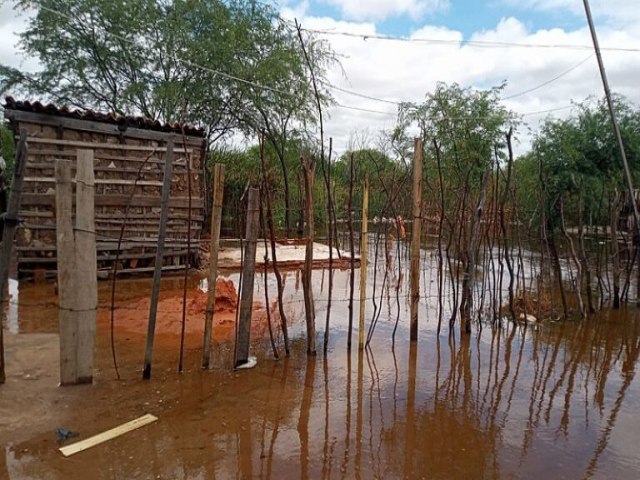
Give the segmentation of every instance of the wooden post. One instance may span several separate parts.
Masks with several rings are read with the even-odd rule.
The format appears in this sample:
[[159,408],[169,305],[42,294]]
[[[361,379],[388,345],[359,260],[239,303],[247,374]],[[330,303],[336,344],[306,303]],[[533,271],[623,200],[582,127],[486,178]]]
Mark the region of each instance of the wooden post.
[[74,384],[77,377],[76,351],[77,345],[77,317],[75,313],[75,285],[76,277],[74,273],[75,269],[75,243],[73,234],[72,211],[72,192],[71,161],[57,159],[55,165],[56,187],[56,235],[57,257],[57,271],[59,315],[60,357],[60,381],[61,385]]
[[415,138],[414,143],[413,182],[412,232],[410,268],[410,341],[417,341],[418,335],[418,314],[420,293],[419,292],[420,257],[421,241],[421,211],[422,177],[423,149],[423,143],[421,138]]
[[18,214],[20,207],[20,202],[23,179],[23,174],[27,156],[26,131],[22,129],[20,136],[16,157],[9,201],[7,207],[7,211],[4,217],[4,226],[0,256],[0,384],[5,383],[4,340],[3,336],[4,320],[4,303],[7,292],[8,277],[14,237],[16,228],[18,224]]
[[158,242],[155,260],[153,282],[151,295],[149,319],[144,362],[143,379],[150,379],[151,375],[151,368],[157,311],[157,307],[159,296],[166,231],[166,227],[169,213],[169,199],[171,186],[173,163],[173,140],[169,140],[167,144],[167,152],[165,161],[163,185],[161,201],[161,214],[159,227]]
[[236,368],[248,362],[249,356],[250,332],[255,274],[257,239],[259,228],[259,190],[256,188],[250,188],[248,192],[248,199],[245,246],[240,303],[238,333],[236,347]]
[[305,263],[302,277],[305,308],[307,339],[307,351],[308,355],[316,355],[315,309],[314,305],[312,283],[313,244],[314,238],[314,220],[313,197],[313,188],[315,172],[315,160],[302,157],[302,164],[304,176],[306,219],[306,240]]
[[57,262],[59,301],[60,362],[60,383],[64,385],[92,383],[97,307],[97,266],[95,234],[94,185],[94,156],[92,150],[78,150],[77,160],[76,197],[76,222],[75,233],[73,227],[71,162],[67,160],[56,160],[55,170],[56,180],[56,206]]
[[212,330],[212,323],[215,304],[216,283],[217,279],[219,246],[221,221],[224,186],[224,176],[225,168],[224,164],[215,164],[214,169],[213,192],[213,203],[211,223],[211,230],[209,268],[207,300],[204,333],[204,340],[202,364],[203,369],[209,368],[210,360],[210,350]]
[[93,364],[98,300],[97,291],[97,257],[95,232],[94,183],[94,150],[78,150],[76,172],[76,196],[75,261],[76,270],[75,301],[78,334],[77,343],[77,383],[91,383],[93,375]]
[[362,201],[362,223],[361,227],[360,270],[360,292],[359,297],[360,301],[359,320],[359,348],[361,351],[364,347],[364,341],[366,298],[366,285],[368,262],[368,197],[369,183],[368,178],[364,181]]

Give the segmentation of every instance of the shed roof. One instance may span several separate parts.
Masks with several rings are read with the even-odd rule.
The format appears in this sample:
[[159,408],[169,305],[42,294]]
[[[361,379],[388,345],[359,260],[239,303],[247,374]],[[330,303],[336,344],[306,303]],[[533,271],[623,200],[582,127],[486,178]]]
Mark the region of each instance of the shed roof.
[[139,116],[124,116],[108,113],[97,112],[89,109],[85,110],[69,108],[68,106],[58,106],[52,103],[43,104],[39,101],[23,101],[17,100],[10,96],[6,96],[3,107],[7,110],[13,110],[52,115],[56,116],[116,125],[124,131],[128,128],[135,128],[154,131],[178,134],[183,134],[188,136],[205,138],[205,130],[200,128],[183,124],[178,122],[166,123]]

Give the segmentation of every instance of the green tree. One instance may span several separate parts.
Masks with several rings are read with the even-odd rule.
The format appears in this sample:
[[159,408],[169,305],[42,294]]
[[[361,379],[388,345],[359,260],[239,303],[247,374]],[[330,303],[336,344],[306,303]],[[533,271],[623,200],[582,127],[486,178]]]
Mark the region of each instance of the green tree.
[[[256,0],[166,0],[72,0],[61,2],[54,0],[12,0],[17,10],[35,10],[20,38],[20,45],[25,55],[39,59],[43,69],[32,75],[6,65],[0,67],[0,90],[42,95],[55,101],[81,108],[92,108],[122,114],[139,114],[163,121],[184,121],[207,127],[212,140],[234,129],[263,127],[265,122],[251,121],[245,113],[250,106],[252,112],[261,111],[269,116],[282,105],[295,105],[300,109],[290,115],[297,120],[307,118],[313,104],[308,94],[307,73],[291,27],[280,19],[274,7]],[[315,49],[317,64],[322,65],[327,49]]]
[[[536,199],[522,187],[537,185],[541,173],[545,192],[545,204],[550,220],[557,224],[559,218],[557,214],[558,202],[563,199],[568,222],[574,224],[578,222],[603,224],[608,222],[607,202],[603,200],[611,190],[626,191],[620,154],[611,126],[605,100],[595,101],[591,99],[577,105],[575,114],[567,119],[546,119],[534,141],[531,152],[517,161],[515,170],[521,204],[530,212],[537,212],[530,219],[538,219],[539,215]],[[615,101],[620,128],[632,172],[637,179],[640,172],[640,110],[618,96]],[[583,218],[577,218],[579,194],[582,187],[584,192]]]

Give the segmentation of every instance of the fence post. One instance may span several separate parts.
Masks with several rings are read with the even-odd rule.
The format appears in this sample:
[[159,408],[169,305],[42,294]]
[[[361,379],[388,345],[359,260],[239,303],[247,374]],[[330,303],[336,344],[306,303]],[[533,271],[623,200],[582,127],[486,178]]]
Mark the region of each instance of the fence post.
[[415,138],[414,143],[413,174],[412,236],[411,243],[410,274],[410,341],[417,341],[418,335],[418,315],[420,294],[419,289],[420,259],[421,237],[421,205],[422,183],[423,143],[421,138]]
[[4,314],[4,302],[7,291],[8,278],[10,261],[13,247],[13,241],[18,222],[18,212],[19,214],[24,169],[27,159],[27,147],[26,143],[27,135],[26,130],[21,130],[18,147],[16,153],[16,160],[12,182],[10,196],[4,221],[4,225],[0,255],[0,384],[5,383],[4,340],[3,336]]
[[214,167],[213,196],[213,203],[211,223],[211,230],[208,287],[204,334],[204,340],[202,364],[202,368],[208,368],[210,363],[210,350],[212,330],[212,323],[215,304],[215,298],[218,267],[218,261],[222,207],[223,203],[224,179],[224,174],[225,168],[224,164],[217,163]]
[[75,303],[78,333],[77,358],[77,383],[91,383],[93,375],[93,364],[98,300],[97,291],[97,260],[95,231],[94,184],[94,151],[86,150],[78,150],[76,173],[76,226],[74,234],[75,244],[75,272],[76,277],[75,294],[76,298]]
[[64,385],[92,383],[97,307],[97,267],[95,235],[94,184],[93,150],[78,150],[76,168],[76,225],[74,233],[72,209],[73,187],[71,172],[71,162],[67,160],[56,160],[55,170],[56,180],[56,224],[57,270],[59,297],[60,367],[60,383]]
[[360,267],[360,290],[359,297],[360,301],[359,318],[359,348],[361,351],[364,347],[364,341],[366,298],[366,286],[368,263],[368,203],[369,181],[367,177],[363,185],[361,229]]
[[248,362],[249,358],[250,331],[253,300],[257,243],[257,239],[259,227],[259,190],[256,188],[250,188],[248,192],[248,199],[244,261],[242,273],[242,280],[238,331],[236,349],[236,360],[235,367],[238,367]]

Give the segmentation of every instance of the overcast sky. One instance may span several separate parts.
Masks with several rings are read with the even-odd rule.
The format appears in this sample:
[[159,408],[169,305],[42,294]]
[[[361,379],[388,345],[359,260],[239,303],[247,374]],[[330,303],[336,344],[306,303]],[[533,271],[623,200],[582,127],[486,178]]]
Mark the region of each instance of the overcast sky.
[[[507,81],[505,106],[524,116],[525,123],[535,131],[539,122],[548,115],[560,117],[571,114],[571,102],[580,102],[590,96],[601,96],[603,91],[587,26],[582,0],[350,0],[280,0],[281,15],[290,20],[297,18],[304,28],[321,31],[339,56],[342,68],[329,73],[330,82],[339,88],[388,101],[371,100],[337,90],[333,92],[339,106],[332,108],[325,126],[327,135],[332,136],[338,154],[346,149],[352,136],[366,131],[371,139],[381,130],[391,128],[395,120],[396,105],[388,102],[419,101],[440,81],[485,89]],[[590,0],[612,90],[626,96],[636,104],[640,103],[640,8],[637,0]],[[36,65],[32,59],[23,60],[17,51],[15,33],[23,29],[24,21],[5,4],[0,9],[0,62],[30,68]],[[525,127],[521,128],[519,152],[525,150],[530,142]],[[403,40],[382,39],[378,37],[395,37]],[[558,109],[550,113],[534,113]]]

